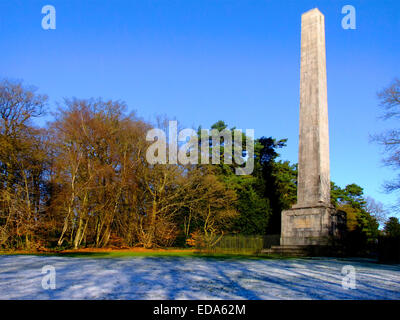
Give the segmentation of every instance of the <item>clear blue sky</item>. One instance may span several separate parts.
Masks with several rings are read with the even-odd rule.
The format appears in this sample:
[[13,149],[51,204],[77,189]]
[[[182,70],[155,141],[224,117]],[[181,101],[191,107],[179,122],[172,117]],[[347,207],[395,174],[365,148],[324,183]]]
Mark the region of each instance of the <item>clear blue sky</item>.
[[[381,184],[395,174],[390,169],[382,167],[380,149],[369,141],[369,136],[397,124],[379,122],[376,92],[400,74],[400,0],[357,1],[311,0],[274,1],[260,0],[151,0],[112,1],[52,0],[40,1],[0,0],[0,77],[22,79],[50,96],[53,108],[55,102],[73,96],[81,98],[98,97],[122,99],[143,118],[150,119],[159,113],[175,117],[188,127],[202,125],[205,129],[220,118],[232,126],[255,129],[256,137],[269,136],[288,139],[288,145],[282,153],[282,158],[297,163],[299,90],[300,22],[301,13],[317,6],[325,15],[326,30],[331,163],[331,179],[341,186],[354,182],[364,187],[365,193],[389,206],[396,197],[381,192]],[[56,7],[57,29],[45,31],[41,27],[41,7],[48,4]],[[342,15],[341,8],[347,4],[353,5],[357,11],[357,30],[344,30],[341,26]]]

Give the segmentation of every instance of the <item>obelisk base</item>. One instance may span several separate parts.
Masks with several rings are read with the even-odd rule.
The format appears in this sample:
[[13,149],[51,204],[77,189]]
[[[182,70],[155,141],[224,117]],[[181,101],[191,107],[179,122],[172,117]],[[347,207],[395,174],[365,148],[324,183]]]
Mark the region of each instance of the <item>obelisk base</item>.
[[289,210],[285,210],[282,212],[281,233],[281,238],[280,242],[281,246],[295,245],[304,246],[316,245],[321,246],[329,245],[333,237],[338,236],[339,232],[338,223],[342,223],[338,219],[337,211],[332,207],[323,205],[317,206],[303,207],[299,207],[295,206]]

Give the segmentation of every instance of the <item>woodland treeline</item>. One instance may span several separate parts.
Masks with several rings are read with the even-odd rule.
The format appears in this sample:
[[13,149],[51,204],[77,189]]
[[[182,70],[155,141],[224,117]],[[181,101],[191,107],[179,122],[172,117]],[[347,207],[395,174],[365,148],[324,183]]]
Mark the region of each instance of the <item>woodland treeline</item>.
[[[34,89],[19,82],[5,80],[0,83],[0,248],[7,249],[70,248],[120,246],[166,247],[189,245],[201,240],[212,246],[224,234],[264,235],[280,233],[280,212],[296,202],[296,165],[279,159],[279,149],[285,147],[287,141],[263,137],[255,140],[254,169],[252,175],[240,176],[235,174],[234,165],[150,165],[146,160],[145,154],[150,142],[146,141],[146,132],[155,126],[126,111],[127,106],[119,101],[67,99],[57,108],[49,106],[47,96],[38,94]],[[348,213],[348,228],[355,240],[363,242],[373,241],[379,234],[378,225],[382,210],[371,198],[365,199],[362,188],[353,183],[342,189],[332,183],[332,203]],[[44,116],[46,109],[57,110],[48,124],[39,126],[37,119]],[[218,121],[211,128],[220,130],[229,128],[223,121]],[[156,127],[166,126],[166,122],[159,120]]]

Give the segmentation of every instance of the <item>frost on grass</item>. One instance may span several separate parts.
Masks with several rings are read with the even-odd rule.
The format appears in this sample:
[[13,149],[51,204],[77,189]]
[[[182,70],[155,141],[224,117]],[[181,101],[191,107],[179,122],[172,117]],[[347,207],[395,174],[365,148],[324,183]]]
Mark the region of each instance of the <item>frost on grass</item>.
[[[400,299],[400,265],[381,265],[370,262],[333,259],[258,260],[224,260],[200,258],[144,257],[113,259],[30,256],[0,256],[0,299]],[[42,268],[46,265],[53,265],[56,270],[56,290],[46,290],[42,288]],[[356,289],[343,289],[342,284],[342,267],[350,264],[356,268]]]

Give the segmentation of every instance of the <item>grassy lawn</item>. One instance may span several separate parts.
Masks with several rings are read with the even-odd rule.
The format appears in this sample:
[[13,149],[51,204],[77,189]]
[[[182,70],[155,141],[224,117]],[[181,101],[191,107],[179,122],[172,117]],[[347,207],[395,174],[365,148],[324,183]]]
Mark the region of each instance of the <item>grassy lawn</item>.
[[217,253],[199,252],[192,249],[176,248],[169,248],[171,249],[153,250],[150,249],[146,250],[137,250],[133,249],[123,250],[73,250],[59,251],[39,252],[17,251],[0,251],[0,255],[26,255],[49,256],[55,256],[79,258],[122,258],[145,257],[187,257],[191,258],[196,257],[223,259],[277,259],[275,258],[283,259],[279,256],[262,254],[244,253]]

